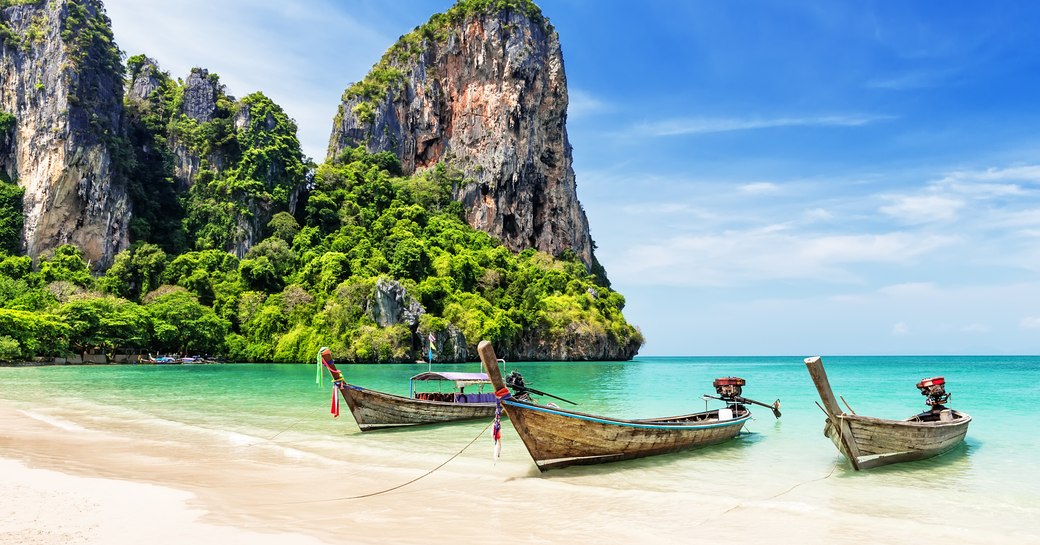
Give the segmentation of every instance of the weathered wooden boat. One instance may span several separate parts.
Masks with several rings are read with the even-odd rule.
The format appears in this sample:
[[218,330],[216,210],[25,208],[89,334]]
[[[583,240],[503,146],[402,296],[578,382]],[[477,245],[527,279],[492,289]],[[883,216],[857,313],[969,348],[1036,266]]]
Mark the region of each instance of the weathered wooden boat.
[[916,385],[926,397],[926,403],[931,409],[904,420],[890,420],[857,415],[850,407],[848,413],[841,410],[830,386],[821,357],[809,357],[804,360],[821,399],[826,417],[824,433],[849,461],[855,470],[868,469],[894,463],[920,460],[940,455],[947,452],[962,442],[972,418],[966,413],[946,408],[943,404],[951,397],[945,390],[943,376],[923,380]]
[[503,380],[492,345],[487,340],[478,344],[478,352],[503,408],[539,469],[543,471],[573,465],[596,464],[631,459],[718,444],[736,437],[744,425],[751,417],[750,411],[742,404],[734,403],[722,409],[671,417],[630,420],[600,416],[538,404],[513,397]]
[[[334,385],[333,396],[333,414],[339,416],[337,391],[345,401],[361,431],[488,418],[495,414],[495,394],[481,390],[492,383],[484,373],[435,372],[429,371],[411,377],[408,397],[378,391],[347,383],[331,358],[331,352],[324,348],[319,354],[319,361],[332,375]],[[443,385],[451,386],[451,391],[443,391]],[[438,385],[435,392],[429,386]],[[467,387],[471,388],[469,394],[464,391]]]

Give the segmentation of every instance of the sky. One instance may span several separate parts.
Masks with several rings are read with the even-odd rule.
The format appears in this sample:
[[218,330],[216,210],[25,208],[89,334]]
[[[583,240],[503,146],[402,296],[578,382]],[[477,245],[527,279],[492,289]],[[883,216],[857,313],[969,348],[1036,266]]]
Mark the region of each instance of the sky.
[[[545,0],[537,3],[560,35],[570,99],[567,123],[580,199],[612,287],[626,297],[625,315],[647,338],[640,355],[786,355],[1040,354],[1040,45],[1040,4],[1031,2],[833,1],[768,0],[694,1]],[[449,0],[352,1],[306,0],[106,0],[117,43],[128,56],[145,52],[175,77],[185,78],[194,65],[216,72],[234,97],[262,90],[296,120],[305,154],[321,162],[342,92],[365,74],[396,39],[452,4]]]

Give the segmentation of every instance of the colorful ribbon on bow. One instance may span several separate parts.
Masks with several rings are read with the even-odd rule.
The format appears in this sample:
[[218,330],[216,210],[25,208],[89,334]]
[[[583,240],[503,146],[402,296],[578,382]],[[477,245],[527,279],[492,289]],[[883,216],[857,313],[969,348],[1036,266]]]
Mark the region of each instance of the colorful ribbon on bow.
[[501,418],[502,406],[501,401],[512,397],[507,387],[504,386],[494,393],[496,400],[496,409],[492,429],[492,433],[494,445],[493,454],[493,458],[496,462],[501,454]]
[[345,381],[343,375],[334,365],[331,354],[331,350],[327,347],[322,347],[319,351],[317,359],[318,365],[318,376],[316,381],[320,386],[321,382],[321,367],[323,366],[329,370],[333,380],[332,399],[330,412],[334,417],[338,417],[340,413],[340,407],[339,390],[343,388]]

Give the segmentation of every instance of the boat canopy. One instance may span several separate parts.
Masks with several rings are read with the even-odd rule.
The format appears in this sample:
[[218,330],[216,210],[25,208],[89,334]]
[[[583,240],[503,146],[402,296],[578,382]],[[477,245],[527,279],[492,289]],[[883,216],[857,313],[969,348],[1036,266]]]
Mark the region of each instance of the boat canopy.
[[490,381],[486,373],[445,372],[437,372],[427,371],[411,377],[411,382],[420,381],[454,381],[457,387],[463,387],[472,384],[489,384]]

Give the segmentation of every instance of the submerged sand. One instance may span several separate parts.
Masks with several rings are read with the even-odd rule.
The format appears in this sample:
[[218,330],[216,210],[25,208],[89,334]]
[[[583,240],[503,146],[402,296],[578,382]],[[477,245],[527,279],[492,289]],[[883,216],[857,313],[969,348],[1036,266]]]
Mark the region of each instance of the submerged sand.
[[[403,488],[369,497],[348,499],[384,490],[420,477],[452,455],[400,452],[392,434],[376,448],[354,448],[349,435],[326,447],[342,454],[334,458],[294,448],[291,441],[258,441],[244,436],[229,446],[227,434],[200,435],[158,430],[154,423],[129,421],[103,429],[79,426],[74,419],[36,412],[0,400],[0,544],[80,543],[118,545],[205,543],[297,544],[336,543],[475,543],[501,540],[516,543],[738,543],[863,544],[916,542],[969,543],[1037,542],[1037,533],[995,530],[984,521],[950,522],[951,506],[938,497],[933,507],[948,512],[938,518],[923,505],[920,514],[874,504],[885,500],[868,496],[877,492],[864,489],[864,509],[848,507],[848,497],[856,497],[856,482],[837,483],[827,467],[756,486],[724,487],[725,475],[682,474],[690,465],[669,458],[628,471],[622,466],[538,474],[515,435],[506,435],[511,456],[493,465],[487,456],[491,447],[483,440],[437,471]],[[673,476],[691,481],[678,486],[661,486]]]

